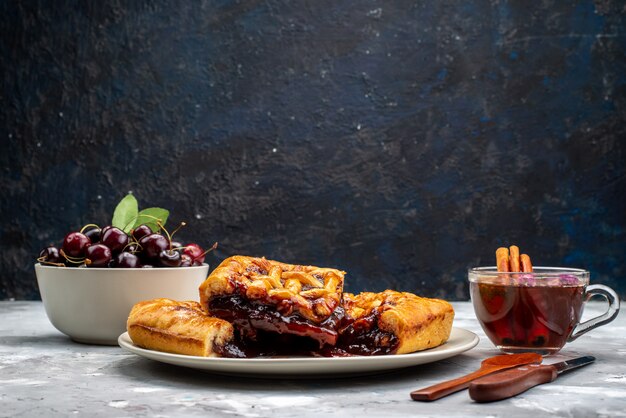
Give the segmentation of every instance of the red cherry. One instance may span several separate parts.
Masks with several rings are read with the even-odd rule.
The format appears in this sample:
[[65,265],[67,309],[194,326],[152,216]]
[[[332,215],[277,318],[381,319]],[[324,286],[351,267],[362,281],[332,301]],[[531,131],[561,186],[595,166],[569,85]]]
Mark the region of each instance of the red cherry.
[[104,235],[105,232],[113,227],[112,225],[108,225],[104,227],[100,230],[100,236],[99,240],[101,240]]
[[101,235],[101,229],[97,227],[91,227],[83,232],[90,240],[92,244],[98,243],[100,241]]
[[112,258],[112,254],[110,248],[102,244],[95,244],[90,246],[86,250],[86,255],[85,264],[89,267],[107,267]]
[[48,263],[55,264],[63,263],[64,260],[60,254],[58,249],[53,246],[49,246],[51,247],[44,248],[40,253],[38,261],[41,260],[42,263]]
[[113,258],[112,267],[117,268],[140,268],[141,264],[139,258],[135,255],[131,253],[127,252],[122,252]]
[[163,250],[159,255],[159,259],[161,266],[166,267],[179,267],[181,264],[181,255],[179,252],[172,250]]
[[191,266],[193,262],[190,256],[186,254],[182,254],[181,256],[181,260],[180,267],[189,267]]
[[205,254],[203,249],[197,244],[193,243],[188,243],[185,247],[182,254],[187,254],[191,258],[192,262],[204,263],[205,258]]
[[112,227],[107,229],[102,236],[101,243],[110,248],[113,254],[117,254],[123,251],[123,250],[129,242],[129,238],[127,234],[120,229],[116,227]]
[[79,232],[72,232],[67,234],[63,242],[62,248],[64,252],[67,256],[76,258],[80,258],[84,257],[85,251],[88,246],[91,245],[90,239],[85,235]]
[[152,234],[152,231],[148,225],[142,224],[133,230],[131,233],[135,240],[138,241],[145,236]]
[[168,240],[164,236],[154,233],[143,237],[139,242],[139,244],[142,249],[142,256],[145,260],[143,261],[158,261],[159,256],[162,251],[169,249],[170,245]]

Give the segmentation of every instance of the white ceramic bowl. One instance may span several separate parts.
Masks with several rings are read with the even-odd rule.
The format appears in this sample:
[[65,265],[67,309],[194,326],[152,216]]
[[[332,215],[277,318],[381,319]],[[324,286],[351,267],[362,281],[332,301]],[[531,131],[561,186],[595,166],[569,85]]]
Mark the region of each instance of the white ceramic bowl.
[[116,345],[118,336],[126,331],[126,322],[132,306],[140,301],[156,298],[168,298],[176,300],[199,300],[198,286],[206,279],[210,267],[206,264],[194,267],[137,269],[125,268],[72,268],[41,265],[37,263],[35,269],[40,292],[47,315],[54,327],[77,342],[93,344]]

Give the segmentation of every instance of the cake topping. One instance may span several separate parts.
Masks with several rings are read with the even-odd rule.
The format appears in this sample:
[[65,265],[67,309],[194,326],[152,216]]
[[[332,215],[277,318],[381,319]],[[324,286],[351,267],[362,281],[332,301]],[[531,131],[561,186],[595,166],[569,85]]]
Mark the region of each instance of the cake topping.
[[319,323],[329,318],[340,302],[345,272],[331,268],[321,268],[313,266],[293,265],[260,258],[241,256],[233,256],[221,263],[200,287],[202,305],[210,312],[212,298],[237,293],[254,303],[276,306],[277,310],[286,314],[297,314],[314,323]]

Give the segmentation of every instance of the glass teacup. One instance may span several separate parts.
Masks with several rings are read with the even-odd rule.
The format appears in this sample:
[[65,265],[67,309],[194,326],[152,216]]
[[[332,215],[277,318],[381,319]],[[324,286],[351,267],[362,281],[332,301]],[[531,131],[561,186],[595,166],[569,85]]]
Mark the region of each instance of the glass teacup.
[[[589,272],[585,270],[555,267],[534,267],[532,273],[510,272],[499,272],[496,267],[480,267],[469,270],[470,292],[476,316],[489,339],[501,350],[508,353],[535,352],[544,355],[556,353],[568,342],[572,341],[592,329],[611,321],[617,316],[620,304],[618,295],[609,287],[597,284],[589,285]],[[584,305],[593,295],[602,295],[608,302],[608,309],[604,314],[581,323]]]

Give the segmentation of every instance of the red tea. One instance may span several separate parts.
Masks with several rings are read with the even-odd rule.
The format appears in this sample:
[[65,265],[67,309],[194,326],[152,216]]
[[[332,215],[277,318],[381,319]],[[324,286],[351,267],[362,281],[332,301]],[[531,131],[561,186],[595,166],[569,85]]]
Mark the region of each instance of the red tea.
[[504,351],[511,352],[533,351],[543,354],[549,354],[559,351],[582,316],[584,285],[561,286],[523,285],[511,285],[470,282],[470,291],[476,314],[484,331],[493,343]]

